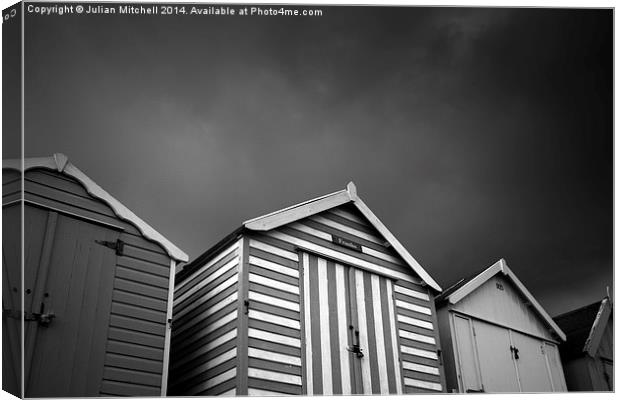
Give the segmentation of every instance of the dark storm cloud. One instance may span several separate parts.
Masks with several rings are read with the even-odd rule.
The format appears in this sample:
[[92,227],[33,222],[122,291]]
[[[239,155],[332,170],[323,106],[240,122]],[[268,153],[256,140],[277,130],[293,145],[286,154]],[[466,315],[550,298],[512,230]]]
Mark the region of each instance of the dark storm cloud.
[[361,196],[434,278],[444,287],[503,258],[552,314],[600,298],[611,281],[612,267],[612,81],[611,12],[603,10],[370,8],[332,7],[320,18],[182,18],[132,17],[48,18],[28,17],[26,100],[26,156],[63,152],[96,181],[194,257],[248,219],[341,188],[351,179],[356,182]]

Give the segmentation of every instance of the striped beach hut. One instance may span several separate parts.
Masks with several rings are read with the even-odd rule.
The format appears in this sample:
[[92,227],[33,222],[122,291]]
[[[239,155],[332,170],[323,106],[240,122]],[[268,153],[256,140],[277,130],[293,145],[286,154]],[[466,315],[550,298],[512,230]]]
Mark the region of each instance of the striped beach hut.
[[118,395],[153,396],[165,395],[167,382],[173,285],[176,264],[187,261],[187,255],[99,186],[60,153],[49,157],[3,161],[3,360],[3,389],[19,397],[92,397]]
[[433,299],[440,287],[357,195],[355,185],[351,182],[346,189],[311,200],[250,220],[178,272],[175,290],[169,395],[388,394],[443,391],[445,384],[439,355],[439,340]]
[[502,259],[477,275],[459,281],[436,298],[440,334],[444,350],[445,370],[448,392],[566,392],[566,386],[558,346],[567,337]]

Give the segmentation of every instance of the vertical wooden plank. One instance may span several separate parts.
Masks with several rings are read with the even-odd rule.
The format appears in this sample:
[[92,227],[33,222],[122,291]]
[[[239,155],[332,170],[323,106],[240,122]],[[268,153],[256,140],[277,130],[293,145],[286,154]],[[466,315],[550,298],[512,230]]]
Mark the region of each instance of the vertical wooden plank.
[[[96,309],[97,316],[95,320],[92,341],[92,354],[90,355],[87,375],[87,384],[86,389],[87,393],[95,393],[99,395],[102,384],[106,345],[110,324],[110,311],[111,307],[117,257],[113,250],[102,251],[106,249],[100,249],[104,255],[98,281],[94,284],[99,288]],[[104,240],[114,241],[119,238],[119,232],[109,231],[104,236]]]
[[167,391],[169,370],[170,354],[170,346],[172,326],[171,327],[172,319],[174,291],[174,287],[176,263],[174,259],[170,259],[169,287],[166,317],[166,323],[164,343],[164,354],[161,387],[161,396],[167,396]]
[[[521,393],[523,390],[523,386],[522,384],[518,366],[517,361],[513,355],[512,359],[513,363],[519,390]],[[514,346],[515,344],[514,338],[511,330],[507,330],[508,332],[509,341],[511,346]]]
[[238,306],[237,345],[237,385],[236,394],[242,396],[248,395],[248,319],[247,308],[244,303],[248,301],[249,281],[249,240],[244,235],[239,239],[241,242],[239,248],[239,267],[238,272],[239,276],[238,283]]
[[387,370],[387,364],[385,343],[383,331],[384,324],[382,316],[381,301],[380,280],[379,276],[372,274],[371,279],[372,304],[374,324],[368,329],[374,329],[375,338],[376,358],[378,366],[377,373],[379,380],[379,388],[381,394],[389,394],[389,386]]
[[[43,243],[35,285],[33,293],[33,299],[30,312],[39,312],[39,306],[43,300],[51,256],[56,228],[56,223],[59,215],[55,212],[48,212]],[[24,352],[25,356],[24,365],[24,382],[28,384],[30,373],[38,329],[38,325],[34,323],[28,325],[30,326],[25,337]]]
[[549,366],[551,373],[554,391],[563,392],[567,390],[566,384],[559,353],[558,349],[556,345],[552,343],[546,342],[545,344],[546,356],[548,360]]
[[327,285],[329,313],[329,324],[331,328],[329,331],[331,347],[330,351],[331,355],[331,364],[332,376],[333,394],[342,394],[341,369],[341,349],[343,345],[340,340],[340,330],[347,321],[343,319],[339,319],[338,310],[338,290],[336,276],[336,266],[333,261],[328,261],[327,268]]
[[327,267],[327,261],[322,258],[318,258],[317,263],[317,272],[320,328],[320,335],[322,367],[322,382],[323,390],[322,395],[333,395],[332,378],[332,368],[330,334],[331,330],[329,316],[328,294]]
[[388,299],[387,286],[391,284],[390,280],[386,278],[381,278],[379,289],[379,302],[377,306],[382,317],[383,321],[379,326],[382,330],[382,334],[384,339],[385,359],[385,373],[387,374],[388,382],[388,393],[392,394],[396,394],[396,388],[398,384],[396,380],[395,367],[394,359],[397,355],[392,338],[391,322],[389,320]]
[[[100,310],[105,308],[99,306],[102,298],[110,298],[113,287],[112,280],[116,258],[115,252],[92,243],[88,254],[86,278],[83,283],[85,289],[81,299],[81,306],[78,316],[80,323],[75,345],[76,347],[71,374],[70,387],[68,395],[77,397],[86,394],[98,394],[100,387],[105,354],[103,337],[109,328],[109,313],[100,314]],[[105,240],[115,241],[120,234],[102,228],[94,228],[94,234]],[[91,378],[91,374],[99,378],[92,380],[90,388],[88,385],[89,381],[83,377],[90,367],[93,372],[86,375]]]
[[339,264],[335,264],[335,289],[338,317],[337,315],[338,325],[339,349],[338,355],[340,359],[341,383],[341,393],[346,395],[351,394],[351,386],[350,355],[347,349],[349,345],[347,332],[350,322],[347,315],[347,287],[345,283],[345,267]]
[[429,288],[427,292],[431,300],[429,303],[431,311],[432,320],[434,336],[436,341],[438,352],[438,356],[440,376],[440,381],[443,391],[447,391],[447,386],[443,356],[444,352],[441,343],[440,336],[440,332],[438,320],[438,316],[435,304],[430,288]]
[[387,292],[388,312],[390,331],[391,329],[391,339],[393,346],[392,351],[394,355],[394,370],[396,381],[396,394],[402,395],[404,384],[401,368],[400,357],[400,348],[399,335],[397,334],[396,323],[396,315],[394,307],[393,285],[392,282],[386,279],[387,287],[386,285]]
[[457,353],[457,358],[459,370],[459,378],[461,392],[466,392],[470,390],[478,391],[482,390],[482,387],[478,370],[476,353],[471,320],[457,315],[453,315],[453,320]]
[[323,384],[323,374],[322,355],[321,330],[320,305],[318,295],[318,259],[315,255],[310,255],[310,260],[308,270],[310,289],[311,294],[310,299],[312,346],[313,360],[312,358],[313,372],[313,382],[314,390],[313,394],[322,394],[324,389]]
[[368,329],[366,299],[364,276],[364,272],[356,269],[355,272],[355,286],[358,322],[357,329],[359,332],[360,347],[364,350],[365,357],[359,359],[361,364],[361,375],[363,394],[371,394],[373,389],[371,368],[369,360],[370,354],[368,335]]
[[360,326],[360,332],[363,328],[367,340],[365,356],[362,362],[366,362],[369,366],[371,377],[372,394],[380,394],[379,370],[378,359],[378,348],[375,335],[375,324],[373,308],[373,300],[371,280],[373,274],[369,272],[363,272],[364,286],[365,315],[366,319],[366,323],[364,326]]
[[[357,297],[358,295],[356,269],[349,266],[347,276],[347,287],[349,288],[348,307],[350,314],[349,337],[349,343],[353,344],[357,343],[358,339],[355,334],[355,331],[359,329],[359,318]],[[363,394],[364,392],[362,374],[361,359],[357,357],[350,351],[350,359],[353,367],[352,380],[353,394]]]
[[310,294],[309,267],[309,253],[303,253],[301,258],[302,262],[302,266],[301,270],[303,279],[303,291],[302,295],[303,307],[300,308],[303,310],[303,329],[304,351],[301,352],[304,359],[305,368],[303,369],[305,388],[305,394],[310,395],[314,394],[313,374],[312,333],[311,325]]

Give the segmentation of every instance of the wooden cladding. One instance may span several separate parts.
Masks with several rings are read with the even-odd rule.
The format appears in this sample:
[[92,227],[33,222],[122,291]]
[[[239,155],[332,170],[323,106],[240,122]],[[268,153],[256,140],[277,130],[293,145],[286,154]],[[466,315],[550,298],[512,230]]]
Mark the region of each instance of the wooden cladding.
[[[30,397],[90,397],[114,395],[160,396],[165,389],[168,349],[167,345],[170,278],[175,263],[162,246],[148,239],[131,223],[119,217],[109,205],[87,192],[83,184],[65,174],[50,170],[32,168],[24,173],[24,212],[26,264],[24,270],[26,288],[32,291],[26,295],[25,311],[40,313],[42,308],[54,313],[54,317],[45,328],[26,323],[25,396]],[[15,204],[5,204],[3,213],[6,217],[20,208]],[[122,253],[101,245],[106,243],[124,243]],[[19,270],[19,265],[9,265],[7,271]]]
[[175,288],[175,297],[173,311],[173,323],[169,395],[216,395],[233,390],[235,385],[237,352],[236,341],[238,334],[236,323],[238,316],[237,304],[238,292],[239,242],[235,242],[192,273]]
[[269,390],[275,393],[286,394],[301,394],[302,377],[301,372],[300,290],[299,283],[298,254],[255,239],[249,239],[249,283],[248,296],[249,300],[248,319],[248,394],[258,394],[262,390]]
[[[412,392],[435,392],[443,390],[438,355],[434,309],[428,289],[421,285],[421,280],[360,213],[350,207],[342,206],[263,232],[246,231],[238,241],[209,256],[203,266],[193,265],[175,291],[172,349],[171,395],[214,395],[218,394],[257,395],[345,394],[396,394]],[[354,345],[359,345],[364,356],[357,358]]]

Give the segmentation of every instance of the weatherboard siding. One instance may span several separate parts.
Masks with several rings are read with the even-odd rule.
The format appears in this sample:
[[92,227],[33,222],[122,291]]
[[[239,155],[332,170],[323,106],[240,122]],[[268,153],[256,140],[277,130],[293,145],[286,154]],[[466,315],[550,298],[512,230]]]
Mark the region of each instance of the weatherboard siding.
[[438,355],[439,339],[436,314],[429,291],[421,286],[409,282],[399,281],[394,285],[394,297],[396,309],[396,315],[405,389],[405,393],[435,391],[443,391],[445,386],[443,382],[443,370]]
[[280,394],[293,395],[302,393],[300,299],[300,278],[298,253],[250,235],[248,250],[248,324],[247,359],[248,394],[258,394],[265,390]]
[[100,392],[103,395],[117,395],[134,394],[142,396],[160,396],[165,355],[164,351],[166,333],[170,267],[170,259],[162,250],[155,251],[146,239],[128,234],[121,234],[120,238],[125,244],[122,256],[117,256],[116,270],[113,285],[110,321],[104,365],[103,379]]
[[110,227],[120,232],[119,239],[125,243],[122,255],[116,256],[114,276],[110,282],[101,282],[100,296],[108,296],[109,320],[107,330],[93,332],[91,340],[105,342],[105,350],[99,358],[90,361],[91,364],[100,364],[102,369],[98,392],[89,395],[119,395],[160,396],[162,388],[162,375],[164,371],[165,338],[171,262],[169,257],[161,246],[143,237],[134,225],[118,218],[107,204],[89,195],[81,184],[68,176],[46,169],[38,168],[29,170],[25,173],[24,188],[27,210],[49,210],[74,219]]
[[187,274],[176,284],[174,297],[169,386],[168,395],[204,395],[235,394],[238,357],[238,317],[241,241],[237,241],[214,255],[202,265]]

